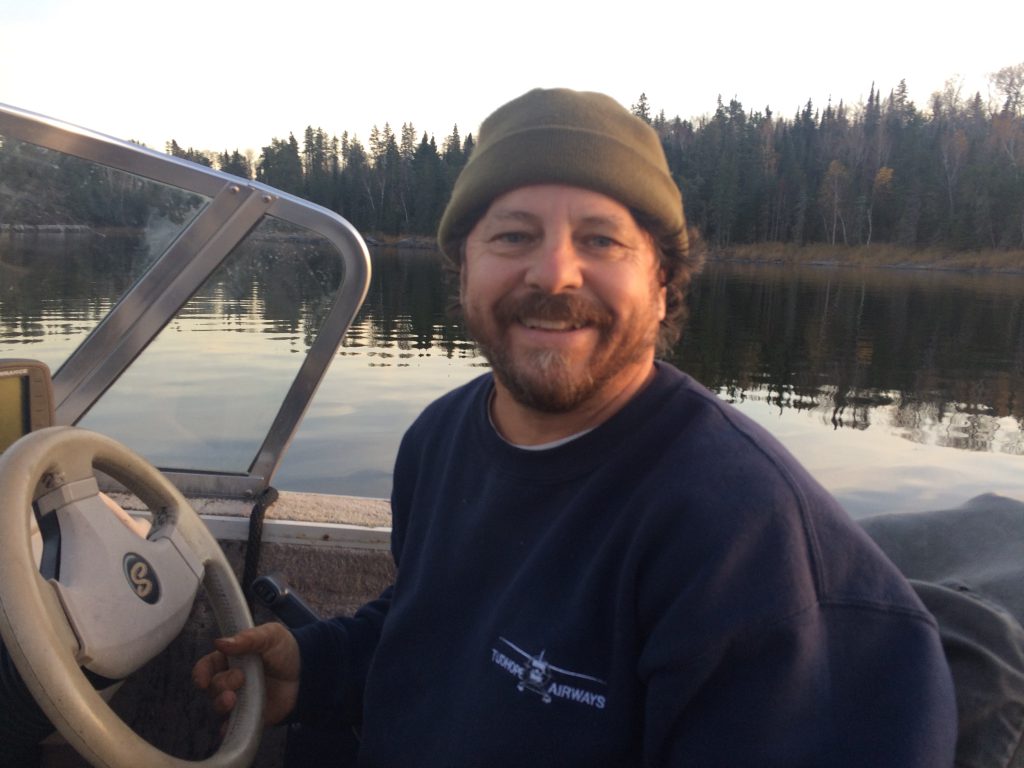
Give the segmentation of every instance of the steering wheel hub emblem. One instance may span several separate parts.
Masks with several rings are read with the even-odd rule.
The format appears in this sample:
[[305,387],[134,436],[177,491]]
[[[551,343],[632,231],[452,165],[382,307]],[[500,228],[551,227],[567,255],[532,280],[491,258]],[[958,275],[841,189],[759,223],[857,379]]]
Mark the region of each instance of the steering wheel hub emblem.
[[124,574],[134,594],[147,603],[154,604],[160,599],[160,586],[155,571],[147,560],[137,553],[129,552],[124,556],[123,565]]

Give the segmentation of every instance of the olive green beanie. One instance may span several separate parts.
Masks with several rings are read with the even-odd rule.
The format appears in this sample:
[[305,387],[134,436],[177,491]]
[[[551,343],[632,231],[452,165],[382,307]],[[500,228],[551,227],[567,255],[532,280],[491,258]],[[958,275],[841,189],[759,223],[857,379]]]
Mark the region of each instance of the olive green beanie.
[[438,245],[448,258],[459,261],[458,246],[496,198],[513,189],[534,184],[565,184],[600,192],[657,222],[661,235],[685,237],[685,222],[680,191],[672,179],[659,138],[653,128],[604,94],[560,89],[535,89],[500,107],[482,123],[473,153],[457,180],[438,230]]

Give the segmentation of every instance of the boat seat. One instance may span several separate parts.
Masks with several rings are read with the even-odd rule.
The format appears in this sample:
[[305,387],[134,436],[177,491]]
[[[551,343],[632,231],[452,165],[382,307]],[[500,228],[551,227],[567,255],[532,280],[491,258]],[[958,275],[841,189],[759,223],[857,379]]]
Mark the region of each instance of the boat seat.
[[1024,615],[1024,503],[992,494],[975,497],[958,508],[923,513],[882,515],[861,520],[863,527],[910,581],[928,610],[935,616],[956,689],[958,715],[957,768],[1024,768],[1024,628],[1020,625]]

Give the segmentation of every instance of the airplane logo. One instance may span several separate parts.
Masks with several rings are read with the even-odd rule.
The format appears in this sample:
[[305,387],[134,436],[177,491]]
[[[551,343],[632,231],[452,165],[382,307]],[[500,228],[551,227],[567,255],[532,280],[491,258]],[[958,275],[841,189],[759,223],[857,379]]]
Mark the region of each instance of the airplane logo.
[[502,637],[502,642],[523,658],[518,676],[517,690],[521,692],[527,690],[539,695],[544,703],[550,703],[552,699],[552,691],[557,689],[556,678],[564,676],[594,682],[605,686],[607,682],[599,678],[565,669],[551,664],[545,657],[546,650],[542,650],[538,655],[532,655],[508,640]]

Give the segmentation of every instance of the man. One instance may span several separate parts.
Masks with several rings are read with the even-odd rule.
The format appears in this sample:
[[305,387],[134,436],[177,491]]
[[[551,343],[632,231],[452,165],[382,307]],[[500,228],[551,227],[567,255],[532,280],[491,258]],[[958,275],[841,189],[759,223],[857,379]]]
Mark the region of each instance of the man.
[[672,340],[696,260],[689,251],[681,199],[654,131],[605,95],[537,89],[500,108],[483,123],[475,152],[458,180],[439,230],[439,245],[460,272],[460,301],[468,328],[494,370],[431,404],[404,437],[396,463],[392,501],[396,584],[351,618],[338,618],[289,633],[269,624],[225,641],[195,668],[196,683],[210,690],[220,711],[230,710],[242,675],[224,671],[224,653],[261,652],[268,672],[270,722],[287,716],[363,724],[360,764],[406,766],[919,766],[951,766],[956,729],[952,684],[934,624],[903,579],[829,496],[771,436],[677,370],[654,359],[659,340]]

